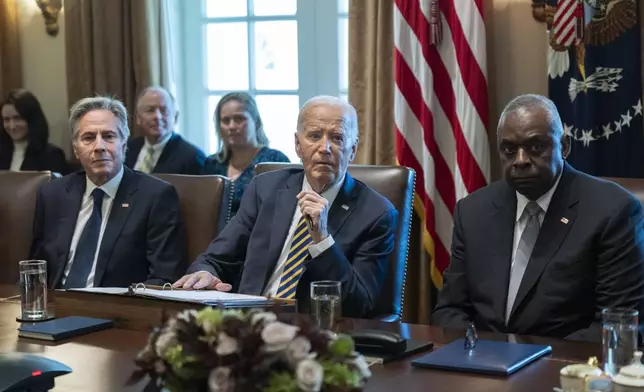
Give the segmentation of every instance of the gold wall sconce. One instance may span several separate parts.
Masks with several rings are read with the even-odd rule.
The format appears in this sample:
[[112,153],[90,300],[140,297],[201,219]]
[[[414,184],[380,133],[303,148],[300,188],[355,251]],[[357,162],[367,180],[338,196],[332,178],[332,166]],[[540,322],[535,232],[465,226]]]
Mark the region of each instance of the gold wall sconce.
[[62,0],[35,0],[37,5],[40,9],[45,20],[45,24],[46,30],[48,35],[53,36],[57,36],[59,29],[58,18],[60,11],[62,7]]

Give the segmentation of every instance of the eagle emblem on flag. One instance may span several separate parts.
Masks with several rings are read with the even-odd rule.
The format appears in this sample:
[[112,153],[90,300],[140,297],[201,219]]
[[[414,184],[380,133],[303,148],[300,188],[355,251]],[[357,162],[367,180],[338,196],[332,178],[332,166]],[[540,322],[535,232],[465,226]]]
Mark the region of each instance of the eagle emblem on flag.
[[639,25],[639,3],[635,0],[545,0],[543,7],[548,33],[548,57],[549,95],[559,109],[565,132],[572,140],[573,146],[569,161],[580,170],[594,175],[620,177],[635,177],[644,176],[644,150],[642,108],[641,47]]

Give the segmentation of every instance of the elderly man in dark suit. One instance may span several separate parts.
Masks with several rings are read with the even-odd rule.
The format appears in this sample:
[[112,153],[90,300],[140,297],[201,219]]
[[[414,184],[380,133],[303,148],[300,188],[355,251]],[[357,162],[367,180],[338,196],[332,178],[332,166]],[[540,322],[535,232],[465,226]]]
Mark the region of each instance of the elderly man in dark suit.
[[342,282],[342,307],[344,316],[363,317],[370,315],[378,298],[387,270],[387,256],[393,251],[397,212],[389,201],[364,184],[351,177],[347,170],[348,165],[355,155],[358,140],[357,117],[354,107],[335,97],[316,97],[307,102],[300,111],[295,138],[296,151],[303,164],[303,169],[287,169],[262,174],[254,178],[245,191],[238,213],[189,269],[188,274],[175,283],[176,287],[213,289],[282,298],[297,298],[300,311],[310,308],[310,282],[318,280],[334,280]]
[[455,208],[451,263],[444,275],[444,284],[433,315],[433,323],[446,327],[466,328],[471,321],[480,329],[511,333],[591,340],[601,340],[600,313],[603,308],[631,308],[642,312],[644,308],[644,223],[641,203],[633,195],[614,183],[602,180],[577,171],[564,161],[570,150],[570,144],[555,105],[547,98],[535,95],[516,97],[505,109],[498,124],[497,144],[504,173],[504,178],[460,200]]
[[71,108],[70,129],[73,135],[73,149],[84,170],[43,185],[38,192],[34,223],[34,233],[31,258],[47,260],[49,285],[53,287],[78,288],[99,286],[126,287],[134,283],[162,284],[175,281],[186,269],[186,247],[179,209],[178,194],[170,184],[142,173],[134,172],[122,165],[129,133],[126,110],[120,101],[104,97],[94,97],[80,100]]
[[179,114],[173,97],[166,89],[156,86],[151,86],[142,90],[136,102],[136,108],[137,124],[143,135],[132,139],[128,143],[128,150],[125,164],[130,168],[146,173],[188,174],[197,175],[202,174],[203,169],[206,158],[205,154],[202,150],[185,140],[178,134],[173,131]]

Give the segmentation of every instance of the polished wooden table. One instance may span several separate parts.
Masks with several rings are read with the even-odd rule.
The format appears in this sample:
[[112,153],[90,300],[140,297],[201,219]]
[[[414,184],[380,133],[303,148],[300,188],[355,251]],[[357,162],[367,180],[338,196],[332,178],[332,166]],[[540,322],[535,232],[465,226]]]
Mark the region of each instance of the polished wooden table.
[[[120,329],[105,330],[58,343],[52,343],[18,337],[17,330],[19,324],[15,320],[20,308],[18,301],[0,302],[0,352],[20,352],[36,354],[62,362],[73,369],[72,373],[57,378],[55,391],[93,391],[97,392],[132,391],[142,391],[145,380],[135,386],[125,388],[125,384],[134,368],[133,358],[147,341],[147,333]],[[600,356],[600,345],[543,338],[484,333],[480,332],[478,338],[552,345],[553,351],[551,355],[535,362],[507,378],[503,378],[462,373],[412,368],[409,359],[372,367],[373,376],[367,384],[366,391],[444,391],[489,392],[518,391],[524,392],[537,391],[550,391],[559,384],[559,372],[562,367],[572,363],[584,362],[591,356]],[[389,323],[366,320],[349,319],[343,321],[343,328],[376,328],[396,331],[407,337],[434,342],[437,348],[463,336],[463,331],[445,329],[432,326]],[[16,287],[0,285],[0,299],[16,294]]]

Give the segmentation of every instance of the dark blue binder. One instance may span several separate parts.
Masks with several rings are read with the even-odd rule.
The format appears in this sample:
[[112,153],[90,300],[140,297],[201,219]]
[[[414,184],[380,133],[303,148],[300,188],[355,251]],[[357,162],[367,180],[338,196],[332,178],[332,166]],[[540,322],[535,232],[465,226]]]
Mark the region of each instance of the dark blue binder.
[[54,341],[57,341],[113,327],[113,322],[112,320],[75,316],[71,316],[33,324],[23,323],[18,329],[20,337]]
[[511,374],[552,351],[551,346],[530,344],[512,343],[500,341],[479,340],[474,349],[468,350],[464,349],[464,339],[459,339],[428,354],[412,361],[412,366],[426,368],[506,376]]

